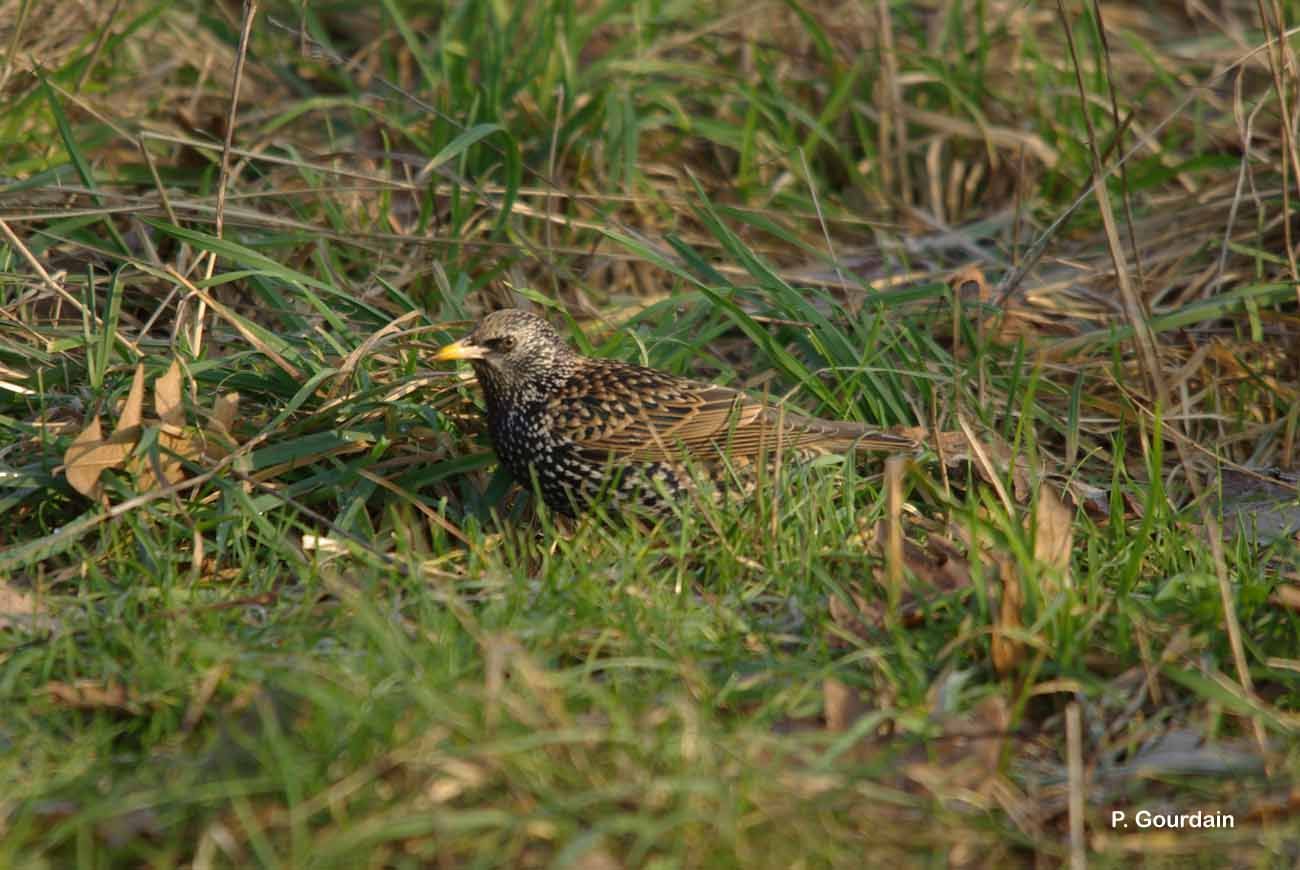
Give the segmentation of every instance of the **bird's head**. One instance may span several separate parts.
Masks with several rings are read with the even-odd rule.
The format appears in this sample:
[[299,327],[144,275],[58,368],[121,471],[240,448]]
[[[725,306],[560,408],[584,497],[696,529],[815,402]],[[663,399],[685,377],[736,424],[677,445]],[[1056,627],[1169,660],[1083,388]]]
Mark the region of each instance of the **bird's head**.
[[494,394],[511,394],[516,401],[545,398],[551,387],[570,374],[578,357],[543,318],[520,310],[509,309],[489,313],[466,337],[437,351],[432,359],[439,361],[465,360],[471,363],[490,401]]

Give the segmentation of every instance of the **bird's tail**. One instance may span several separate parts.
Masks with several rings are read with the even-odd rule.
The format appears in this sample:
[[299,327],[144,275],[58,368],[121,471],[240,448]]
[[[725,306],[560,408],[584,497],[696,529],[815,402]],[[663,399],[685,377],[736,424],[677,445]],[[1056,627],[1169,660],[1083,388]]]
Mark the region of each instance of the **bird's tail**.
[[913,452],[922,448],[922,442],[915,438],[882,430],[862,424],[841,422],[834,433],[829,436],[843,446],[845,450],[862,451]]
[[786,414],[785,429],[806,432],[809,445],[819,447],[827,452],[846,453],[856,451],[912,452],[922,449],[924,441],[913,435],[887,431],[865,424],[848,421],[837,421]]

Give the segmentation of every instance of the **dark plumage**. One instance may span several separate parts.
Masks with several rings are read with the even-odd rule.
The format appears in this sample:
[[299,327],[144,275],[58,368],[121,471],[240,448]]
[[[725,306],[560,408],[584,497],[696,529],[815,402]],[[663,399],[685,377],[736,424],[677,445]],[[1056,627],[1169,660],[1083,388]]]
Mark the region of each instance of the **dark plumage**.
[[520,310],[504,310],[487,315],[467,337],[436,352],[435,360],[469,360],[485,395],[490,438],[501,461],[525,487],[534,476],[549,507],[573,515],[603,495],[622,502],[630,498],[651,509],[665,508],[665,498],[675,498],[694,488],[702,476],[719,486],[751,476],[759,461],[847,453],[856,449],[915,450],[919,444],[908,438],[875,431],[861,424],[824,420],[786,411],[726,387],[685,379],[633,364],[587,357],[574,352],[545,320]]

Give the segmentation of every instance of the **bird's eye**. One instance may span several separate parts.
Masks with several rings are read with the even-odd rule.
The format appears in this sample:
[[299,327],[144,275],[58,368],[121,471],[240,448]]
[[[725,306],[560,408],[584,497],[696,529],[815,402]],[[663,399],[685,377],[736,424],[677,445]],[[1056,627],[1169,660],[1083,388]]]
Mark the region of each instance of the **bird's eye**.
[[504,353],[508,353],[512,351],[516,344],[516,339],[512,336],[505,336],[498,339],[494,342],[496,350]]

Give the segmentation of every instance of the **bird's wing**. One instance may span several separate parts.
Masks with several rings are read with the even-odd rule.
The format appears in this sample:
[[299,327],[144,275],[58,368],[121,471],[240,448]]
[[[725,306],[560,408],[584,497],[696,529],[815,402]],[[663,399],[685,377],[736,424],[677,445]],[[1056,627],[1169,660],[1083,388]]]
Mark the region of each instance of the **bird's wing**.
[[[602,454],[612,453],[647,461],[680,458],[684,453],[711,460],[723,451],[731,460],[748,460],[786,450],[837,452],[849,450],[869,432],[859,424],[819,420],[782,410],[729,388],[683,379],[638,366],[605,361],[585,369],[550,400],[547,409],[553,423],[581,447]],[[906,442],[888,446],[905,447]]]

